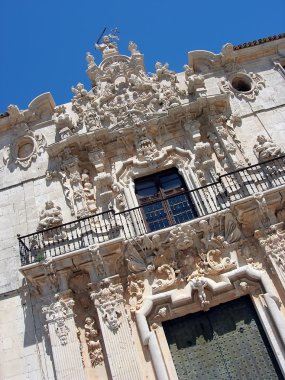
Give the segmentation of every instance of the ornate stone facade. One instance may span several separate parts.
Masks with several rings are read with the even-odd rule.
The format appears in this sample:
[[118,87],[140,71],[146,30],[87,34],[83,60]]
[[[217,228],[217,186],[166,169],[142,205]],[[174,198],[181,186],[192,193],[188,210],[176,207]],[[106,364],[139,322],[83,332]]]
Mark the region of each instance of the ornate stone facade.
[[[249,295],[265,329],[282,374],[285,375],[285,275],[284,241],[285,203],[284,137],[285,121],[284,77],[281,66],[284,38],[240,49],[226,43],[219,55],[203,51],[190,52],[182,73],[175,73],[167,63],[156,62],[153,74],[146,74],[143,56],[134,42],[129,43],[130,56],[120,54],[117,35],[109,34],[94,46],[103,59],[99,65],[90,51],[86,53],[87,74],[91,82],[90,90],[80,83],[71,88],[73,95],[70,103],[56,107],[50,94],[44,94],[33,100],[26,111],[14,105],[8,106],[8,115],[0,120],[0,169],[4,174],[1,183],[0,212],[2,294],[0,306],[2,339],[0,373],[3,380],[15,379],[10,373],[15,349],[22,378],[51,379],[147,379],[170,380],[179,378],[167,343],[164,326],[167,321],[202,311],[208,313],[213,307]],[[26,364],[26,355],[30,355],[30,364]],[[31,364],[35,366],[33,378]]]

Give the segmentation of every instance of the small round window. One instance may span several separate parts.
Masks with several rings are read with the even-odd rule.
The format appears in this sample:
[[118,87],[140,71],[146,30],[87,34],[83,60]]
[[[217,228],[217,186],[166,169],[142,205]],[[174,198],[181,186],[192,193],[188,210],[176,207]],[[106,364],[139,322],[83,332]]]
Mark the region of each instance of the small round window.
[[234,89],[239,92],[248,92],[252,90],[252,82],[250,78],[248,76],[239,74],[240,75],[235,76],[231,81],[231,84]]

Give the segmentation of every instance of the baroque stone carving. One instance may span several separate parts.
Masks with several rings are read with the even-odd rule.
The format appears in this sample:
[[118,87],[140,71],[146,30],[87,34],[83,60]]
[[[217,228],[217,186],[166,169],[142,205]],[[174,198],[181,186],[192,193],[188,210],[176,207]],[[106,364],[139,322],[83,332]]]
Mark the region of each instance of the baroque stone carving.
[[179,250],[184,251],[188,249],[194,245],[194,243],[196,236],[196,231],[189,225],[184,225],[182,226],[178,226],[174,228],[170,231],[169,238],[170,243],[174,246]]
[[[145,242],[149,239],[146,235],[143,239],[138,239],[133,243],[129,242],[126,244],[125,255],[126,260],[128,264],[128,268],[130,272],[135,273],[141,272],[146,270],[151,271],[154,269],[153,264],[153,258],[151,254],[141,245],[141,242]],[[138,249],[137,250],[136,245],[138,245]],[[151,240],[150,243],[151,245]]]
[[212,178],[214,177],[215,179],[215,164],[213,159],[212,158],[212,150],[210,144],[207,142],[202,142],[200,141],[195,144],[194,149],[195,154],[194,163],[195,171],[199,179],[201,184],[203,185],[207,183],[207,174],[210,173],[212,174]]
[[130,297],[129,301],[130,307],[130,311],[133,313],[138,310],[140,309],[141,305],[143,302],[143,295],[145,287],[144,288],[144,283],[142,280],[138,279],[137,275],[133,274],[132,274],[128,276],[128,287],[127,289],[129,293]]
[[[3,161],[5,165],[9,165],[10,163],[14,163],[21,168],[28,168],[31,164],[32,161],[36,160],[37,156],[44,152],[46,145],[46,139],[41,133],[32,131],[27,128],[23,134],[17,137],[13,143],[9,145],[4,147],[3,156]],[[25,124],[26,128],[28,126]]]
[[285,278],[285,233],[283,223],[280,223],[273,226],[267,230],[259,230],[255,231],[255,236],[261,246],[265,251],[267,257],[271,257],[280,269]]
[[269,160],[277,157],[282,154],[281,149],[281,148],[276,145],[272,140],[268,138],[263,135],[258,135],[257,137],[257,141],[258,143],[254,145],[253,150],[259,162],[261,162]]
[[20,110],[19,109],[16,105],[9,105],[7,108],[7,110],[9,114],[9,119],[10,125],[17,125],[22,123],[26,121],[25,120],[24,112]]
[[192,289],[197,290],[198,294],[198,298],[201,306],[205,311],[209,309],[209,307],[210,301],[208,300],[204,289],[208,284],[207,280],[205,278],[199,277],[195,277],[191,279],[190,279],[189,283],[190,282]]
[[92,291],[90,295],[93,302],[94,300],[95,307],[99,309],[102,315],[102,319],[106,324],[109,329],[114,333],[118,330],[121,324],[120,315],[121,317],[120,305],[123,301],[123,288],[121,284],[113,284],[109,279],[105,279],[100,283],[98,291]]
[[88,247],[96,273],[97,276],[100,280],[107,276],[103,259],[100,253],[99,246],[97,245],[93,245]]
[[55,331],[62,345],[67,345],[67,338],[69,330],[68,326],[66,324],[66,319],[73,317],[73,313],[72,309],[74,305],[74,301],[71,299],[65,302],[58,299],[57,294],[56,297],[57,301],[49,306],[43,306],[42,311],[46,316],[47,322],[50,324],[54,324]]
[[229,76],[228,80],[223,78],[220,83],[220,88],[222,93],[228,93],[239,98],[243,98],[250,101],[253,101],[259,93],[262,88],[265,87],[265,82],[261,76],[252,72],[247,73],[239,72],[233,74]]
[[155,278],[155,279],[152,285],[153,292],[154,294],[164,290],[170,287],[177,281],[176,275],[181,271],[177,270],[175,271],[173,267],[171,265],[167,264],[163,264],[157,268],[156,272],[154,272]]
[[205,84],[204,80],[204,76],[200,74],[199,75],[195,74],[194,73],[193,69],[188,65],[184,65],[185,75],[185,81],[189,95],[194,95],[196,94],[201,96],[205,96],[206,92]]
[[256,193],[253,197],[256,201],[258,205],[258,210],[260,218],[259,219],[261,223],[261,227],[268,227],[270,224],[270,218],[269,211],[266,200],[263,194],[261,193]]
[[44,230],[50,228],[58,226],[62,224],[63,219],[60,206],[55,206],[55,205],[53,201],[47,201],[45,204],[45,208],[41,211],[40,215],[40,219],[38,227],[38,231]]
[[[93,89],[88,93],[80,85],[72,89],[75,95],[72,102],[74,111],[77,115],[79,124],[84,124],[87,130],[99,130],[103,128],[114,129],[119,129],[143,122],[151,119],[156,116],[161,116],[166,114],[168,108],[172,108],[181,104],[181,101],[187,98],[186,91],[179,89],[176,74],[168,68],[168,64],[156,63],[156,73],[150,76],[145,73],[143,59],[143,55],[138,51],[135,43],[131,42],[128,47],[131,52],[131,57],[122,56],[118,52],[117,44],[115,40],[117,36],[109,35],[103,37],[102,43],[95,45],[98,50],[102,51],[103,55],[103,60],[99,66],[96,65],[93,58],[89,52],[86,57],[88,64],[88,68],[87,72],[93,84]],[[200,87],[201,77],[194,79],[194,87]]]
[[98,331],[94,325],[95,325],[95,323],[94,319],[89,316],[88,315],[85,319],[85,323],[84,328],[86,341],[88,348],[89,355],[91,362],[92,367],[95,367],[97,365],[101,365],[104,360],[103,356],[102,349],[99,339],[99,335]]
[[81,180],[87,208],[91,214],[94,214],[97,210],[95,199],[94,187],[90,181],[89,171],[86,169],[84,169],[81,176]]
[[47,171],[46,174],[46,181],[50,181],[54,179],[59,179],[61,183],[66,202],[71,211],[71,215],[75,215],[74,203],[73,203],[71,186],[67,176],[66,171],[62,168],[58,169],[60,170]]
[[189,225],[179,226],[172,229],[169,234],[168,239],[170,244],[169,249],[172,253],[173,260],[175,261],[178,269],[174,271],[180,275],[177,279],[185,277],[189,279],[199,276],[213,275],[214,276],[236,267],[236,263],[229,254],[236,249],[236,245],[241,236],[241,232],[234,217],[230,212],[222,213],[216,217],[212,217],[208,220],[201,220],[196,228]]
[[100,50],[101,51],[103,55],[103,59],[111,55],[116,54],[118,53],[118,49],[117,42],[116,43],[115,39],[119,39],[117,35],[111,34],[110,34],[102,37],[102,43],[100,44],[95,44],[96,49]]
[[75,131],[75,127],[72,120],[70,116],[66,111],[66,107],[64,106],[59,106],[61,107],[57,107],[55,111],[55,115],[53,117],[54,120],[56,125],[57,131],[59,135],[60,140],[63,140],[71,136]]

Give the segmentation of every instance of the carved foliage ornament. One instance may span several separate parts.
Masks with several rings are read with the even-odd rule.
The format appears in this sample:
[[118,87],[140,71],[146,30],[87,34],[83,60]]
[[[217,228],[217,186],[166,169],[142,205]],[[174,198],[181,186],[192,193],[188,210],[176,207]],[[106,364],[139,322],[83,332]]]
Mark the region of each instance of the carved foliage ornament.
[[95,307],[99,309],[102,315],[102,318],[108,328],[114,333],[118,330],[121,324],[120,315],[121,317],[120,305],[123,301],[123,289],[122,285],[118,284],[112,284],[109,279],[104,279],[100,284],[98,291],[91,292],[91,299],[94,301]]
[[267,233],[263,230],[258,230],[255,232],[255,236],[258,240],[260,245],[264,249],[267,256],[272,258],[280,268],[284,274],[285,272],[285,232],[283,228],[283,222],[272,227],[270,233]]
[[54,324],[56,334],[58,337],[62,345],[67,345],[67,340],[69,329],[66,323],[67,319],[72,317],[73,313],[72,309],[74,305],[74,300],[69,300],[65,302],[61,300],[59,300],[49,306],[44,306],[41,311],[46,315],[46,319],[49,324]]
[[[73,111],[77,114],[77,124],[83,124],[87,131],[103,128],[119,128],[140,123],[158,116],[166,115],[167,109],[180,105],[183,100],[188,98],[187,92],[178,88],[178,80],[174,71],[168,69],[168,64],[157,62],[155,66],[156,70],[155,74],[147,75],[144,68],[143,55],[138,51],[135,42],[130,42],[129,47],[131,57],[119,55],[116,40],[117,36],[109,35],[103,37],[101,43],[94,46],[103,53],[103,60],[99,66],[96,65],[94,58],[89,52],[86,56],[88,67],[87,72],[93,86],[92,91],[87,92],[81,83],[72,88],[74,95],[72,102]],[[203,86],[203,78],[193,76],[193,91]]]
[[258,74],[252,73],[253,72],[247,73],[239,72],[232,75],[227,79],[223,78],[220,83],[220,88],[223,93],[228,93],[238,98],[253,101],[259,93],[260,90],[265,86],[265,82],[262,77]]
[[33,160],[45,150],[46,144],[46,139],[42,134],[38,132],[34,132],[28,129],[26,129],[25,133],[17,138],[13,143],[9,145],[4,147],[3,158],[4,165],[8,165],[12,162],[22,168],[28,168]]

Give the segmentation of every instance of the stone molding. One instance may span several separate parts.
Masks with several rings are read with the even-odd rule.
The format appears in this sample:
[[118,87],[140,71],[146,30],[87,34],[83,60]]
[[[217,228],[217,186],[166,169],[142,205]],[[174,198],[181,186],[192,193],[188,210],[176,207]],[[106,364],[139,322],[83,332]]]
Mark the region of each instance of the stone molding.
[[[285,327],[285,320],[279,308],[279,299],[277,293],[268,275],[264,272],[255,270],[248,266],[244,266],[227,273],[223,276],[223,281],[216,282],[211,279],[206,279],[192,280],[182,289],[175,289],[159,295],[146,296],[142,308],[136,312],[136,320],[141,339],[144,346],[148,346],[155,371],[158,380],[170,380],[171,366],[164,358],[167,354],[165,345],[162,353],[161,348],[162,342],[158,341],[159,334],[155,334],[154,330],[158,328],[162,320],[166,320],[170,318],[173,311],[176,318],[182,310],[183,305],[187,308],[182,315],[186,313],[198,311],[220,303],[222,294],[228,300],[241,296],[246,293],[251,295],[252,299],[256,306],[260,311],[260,318],[266,323],[273,323],[274,329],[269,337],[278,358],[279,355],[279,364],[284,373],[285,370],[285,359],[282,353],[285,341],[284,329]],[[256,289],[265,289],[260,291],[258,299],[255,298]],[[205,289],[211,294],[211,299],[208,301]],[[264,308],[268,308],[269,312],[269,316],[264,312]],[[195,303],[195,292],[199,293]],[[164,305],[157,310],[156,305]],[[150,323],[152,329],[148,328]],[[281,341],[278,338],[280,333]],[[215,301],[215,295],[217,295],[217,299]],[[265,304],[262,303],[264,299]]]

